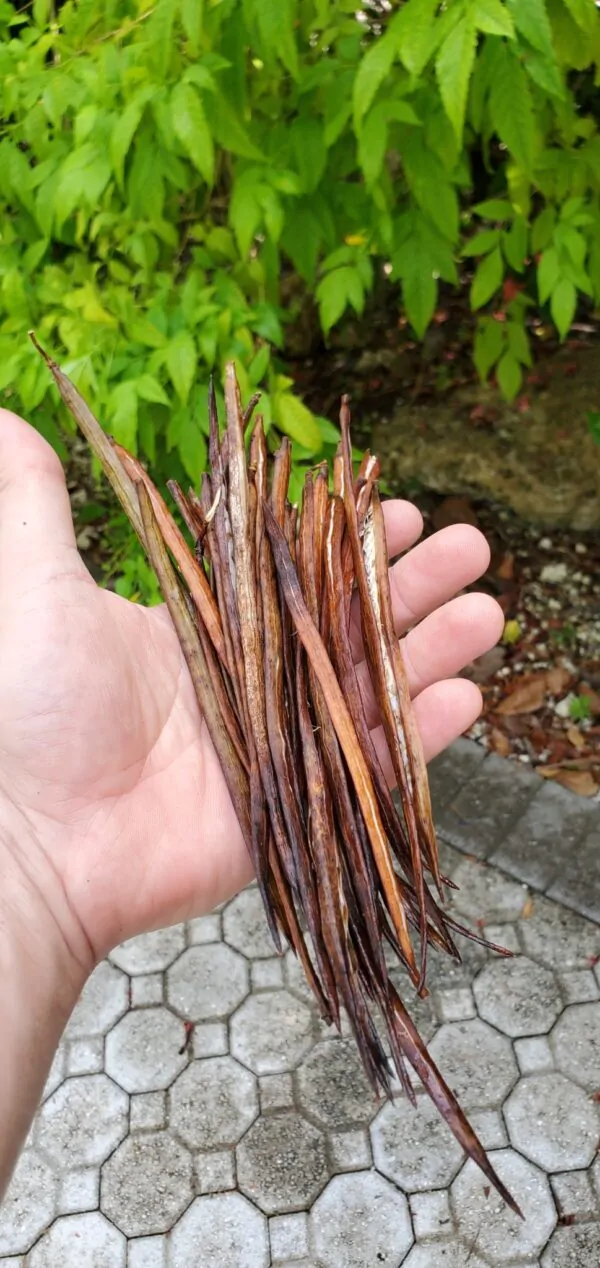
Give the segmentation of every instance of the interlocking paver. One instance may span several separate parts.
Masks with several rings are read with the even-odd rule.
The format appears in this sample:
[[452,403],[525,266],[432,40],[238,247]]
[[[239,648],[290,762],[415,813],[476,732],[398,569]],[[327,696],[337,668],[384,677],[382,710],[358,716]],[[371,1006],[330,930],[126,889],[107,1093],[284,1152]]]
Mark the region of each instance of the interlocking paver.
[[64,1073],[64,1077],[98,1073],[102,1072],[104,1064],[104,1036],[97,1036],[92,1038],[75,1040],[66,1045]]
[[99,1170],[94,1167],[72,1170],[62,1177],[58,1194],[57,1209],[59,1214],[71,1214],[97,1210],[99,1203]]
[[308,1237],[308,1223],[306,1213],[273,1216],[269,1221],[269,1231],[272,1257],[275,1262],[291,1258],[296,1259],[304,1256],[309,1252]]
[[68,1079],[46,1100],[39,1114],[37,1138],[40,1147],[54,1164],[62,1170],[101,1164],[125,1136],[128,1129],[129,1098],[122,1089],[104,1074]]
[[371,1137],[375,1164],[379,1171],[408,1193],[448,1186],[463,1162],[463,1150],[429,1098],[420,1095],[415,1109],[405,1097],[387,1105],[381,1109],[371,1127]]
[[447,1238],[453,1227],[453,1223],[447,1189],[429,1192],[413,1193],[410,1198],[410,1206],[413,1222],[413,1226],[416,1238],[424,1240],[429,1238],[442,1237]]
[[197,1191],[201,1195],[225,1192],[236,1188],[236,1176],[235,1155],[227,1150],[222,1151],[203,1153],[198,1155],[195,1159],[195,1171]]
[[219,912],[215,912],[196,918],[188,922],[186,926],[187,941],[190,946],[216,942],[220,941],[222,937],[222,927],[221,916]]
[[165,1092],[159,1090],[131,1096],[130,1107],[130,1131],[156,1131],[165,1128],[167,1124],[167,1100]]
[[230,1021],[231,1054],[257,1074],[274,1074],[294,1069],[312,1045],[313,1013],[304,1003],[286,990],[267,992],[248,998]]
[[518,922],[519,934],[526,954],[552,968],[563,972],[570,969],[589,968],[594,957],[600,953],[600,928],[591,921],[541,896],[535,896],[531,914]]
[[162,1004],[164,997],[164,982],[162,973],[152,973],[132,977],[131,981],[130,996],[131,1008],[139,1008]]
[[258,1079],[261,1113],[267,1113],[274,1110],[292,1108],[294,1104],[294,1097],[293,1076],[289,1073],[263,1075]]
[[198,1262],[198,1254],[201,1247],[202,1262],[213,1268],[268,1268],[270,1258],[266,1218],[239,1193],[229,1193],[196,1199],[174,1228],[170,1238],[169,1257],[169,1268],[189,1268]]
[[467,1110],[500,1106],[516,1080],[518,1073],[510,1041],[479,1019],[465,1022],[445,1024],[437,1033],[430,1046],[430,1052],[453,1091]]
[[165,970],[175,961],[185,947],[185,933],[183,925],[179,925],[146,933],[133,938],[122,944],[110,953],[110,960],[125,972],[131,975],[156,973]]
[[486,749],[470,740],[462,737],[431,762],[428,769],[432,800],[436,822],[439,822],[439,813],[448,802],[454,798],[460,789],[475,773],[486,757]]
[[334,1177],[313,1207],[310,1217],[311,1236],[316,1255],[325,1268],[365,1268],[365,1264],[399,1264],[413,1242],[413,1236],[407,1200],[395,1187],[374,1171],[368,1171]]
[[103,961],[94,971],[88,980],[65,1031],[65,1039],[70,1040],[106,1034],[127,1010],[129,1003],[129,984],[127,976],[107,961]]
[[591,1220],[598,1215],[600,1204],[592,1182],[590,1171],[573,1171],[562,1174],[556,1174],[551,1177],[551,1184],[559,1213],[564,1220],[570,1223],[574,1220]]
[[148,1009],[132,1011],[123,1018],[107,1037],[105,1064],[106,1072],[125,1090],[132,1093],[167,1088],[187,1063],[188,1059],[185,1050],[185,1029],[182,1021],[165,1007],[154,1007]]
[[[597,814],[594,815],[595,828],[577,845],[577,849],[568,852],[564,851],[560,869],[548,893],[550,897],[575,908],[596,921],[600,920],[600,833]],[[588,811],[590,827],[591,812]]]
[[513,959],[496,959],[485,968],[474,983],[474,992],[480,1016],[512,1038],[523,1037],[548,1032],[562,1011],[563,1005],[555,978],[550,971],[524,957],[517,957]]
[[600,1223],[592,1225],[581,1225],[557,1229],[541,1259],[542,1268],[595,1268],[600,1261]]
[[528,889],[522,884],[504,875],[495,868],[474,859],[461,859],[451,878],[458,887],[458,891],[452,893],[452,906],[470,921],[481,920],[486,924],[511,922],[521,915],[528,897]]
[[254,886],[243,891],[228,904],[223,914],[223,932],[225,940],[235,949],[242,953],[250,959],[273,958],[275,950],[273,941],[268,929],[261,897],[258,888]]
[[525,1219],[521,1219],[508,1208],[496,1192],[485,1184],[478,1169],[469,1159],[451,1187],[451,1203],[460,1236],[465,1246],[490,1260],[493,1264],[508,1265],[527,1256],[537,1256],[545,1245],[556,1223],[556,1211],[547,1178],[536,1168],[518,1154],[508,1150],[492,1153],[491,1160],[500,1177],[521,1204]]
[[558,1068],[575,1082],[579,1083],[591,1092],[598,1091],[600,1083],[600,1010],[596,1004],[590,1003],[569,1006],[557,1022],[551,1034],[550,1039]]
[[129,1240],[128,1248],[127,1268],[167,1268],[167,1242],[164,1236],[153,1236]]
[[193,1057],[200,1059],[226,1055],[229,1050],[229,1038],[227,1024],[223,1022],[197,1024],[193,1028],[192,1045]]
[[472,1110],[469,1114],[469,1120],[480,1140],[486,1150],[500,1149],[508,1144],[508,1138],[504,1121],[501,1110],[497,1109]]
[[333,1171],[338,1173],[368,1169],[372,1164],[372,1153],[369,1135],[365,1130],[356,1129],[347,1131],[329,1132],[328,1137],[329,1152]]
[[539,787],[539,777],[492,754],[486,758],[469,781],[444,808],[438,818],[437,827],[442,837],[465,852],[481,858],[490,857],[513,821],[517,819]]
[[584,799],[572,796],[561,786],[545,780],[538,787],[536,794],[509,833],[490,857],[493,863],[539,889],[546,889],[574,853],[574,848],[590,823],[591,811]]
[[298,1069],[296,1077],[299,1104],[322,1128],[337,1129],[368,1123],[375,1114],[377,1106],[361,1065],[354,1040],[327,1040],[318,1044]]
[[553,1052],[548,1038],[543,1035],[529,1038],[517,1039],[514,1044],[514,1049],[521,1074],[540,1073],[554,1068],[555,1064]]
[[107,1220],[98,1211],[82,1214],[72,1215],[58,1219],[37,1244],[28,1257],[29,1268],[80,1268],[83,1261],[97,1268],[126,1268],[126,1238]]
[[583,969],[557,974],[557,979],[562,996],[566,1004],[590,1002],[599,998],[600,994],[596,977],[592,969]]
[[0,1210],[0,1255],[13,1255],[26,1252],[54,1217],[56,1208],[58,1184],[55,1176],[46,1163],[34,1149],[28,1149],[21,1155]]
[[258,1093],[255,1076],[228,1055],[193,1063],[181,1074],[171,1089],[169,1097],[169,1117],[172,1130],[192,1149],[234,1146],[253,1122],[259,1111]]
[[130,1237],[166,1232],[171,1228],[192,1199],[192,1160],[188,1151],[167,1132],[131,1135],[122,1143],[103,1168],[101,1182],[101,1208],[113,1223]]
[[294,1110],[275,1114],[259,1119],[247,1133],[236,1150],[238,1184],[241,1190],[267,1214],[296,1211],[308,1207],[320,1193],[329,1178],[329,1170],[325,1137],[321,1131]]
[[237,1008],[249,991],[249,972],[246,960],[239,954],[223,944],[209,944],[191,947],[182,954],[167,974],[167,1001],[185,1018],[193,1022],[209,1021],[227,1017]]
[[600,1113],[585,1091],[558,1073],[546,1073],[522,1079],[505,1103],[504,1112],[512,1145],[547,1173],[588,1167],[595,1156],[600,1130]]
[[[446,1241],[430,1241],[413,1247],[408,1256],[403,1262],[402,1268],[465,1268],[466,1256],[467,1252],[463,1243],[454,1238]],[[485,1262],[476,1254],[471,1251],[468,1262],[468,1268],[487,1268]]]

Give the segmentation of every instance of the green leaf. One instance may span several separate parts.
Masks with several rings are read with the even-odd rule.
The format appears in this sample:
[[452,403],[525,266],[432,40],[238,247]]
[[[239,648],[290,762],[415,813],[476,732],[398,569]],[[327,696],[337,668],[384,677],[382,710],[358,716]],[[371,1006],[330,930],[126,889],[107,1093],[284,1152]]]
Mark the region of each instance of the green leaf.
[[527,49],[523,56],[523,64],[528,74],[533,81],[548,94],[563,100],[565,96],[565,86],[556,60],[550,60],[544,55],[533,49]]
[[512,401],[516,396],[522,384],[522,370],[519,362],[510,350],[507,350],[500,359],[496,368],[496,376],[498,384],[503,395],[508,401]]
[[52,9],[51,0],[33,0],[33,18],[36,25],[41,28],[46,28]]
[[560,266],[557,250],[553,247],[549,247],[542,254],[537,267],[537,280],[539,300],[541,304],[546,303],[560,277]]
[[296,26],[296,0],[253,0],[254,17],[262,40],[268,53],[278,58],[294,77],[298,76],[299,69],[297,48],[294,34]]
[[[331,270],[319,283],[316,291],[319,304],[321,325],[326,334],[339,319],[350,301],[356,307],[354,302],[358,293],[363,296],[362,286],[357,270],[348,265]],[[353,290],[354,300],[350,297]]]
[[315,417],[299,398],[288,392],[279,392],[274,395],[273,402],[273,419],[276,426],[311,453],[317,453],[321,451],[323,443],[320,427]]
[[550,24],[546,7],[545,0],[508,0],[516,28],[532,46],[544,55],[548,60],[553,61],[555,57]]
[[407,315],[418,337],[422,338],[434,314],[437,302],[438,284],[431,271],[420,267],[417,254],[414,261],[404,275],[402,286],[403,299]]
[[454,128],[458,141],[462,140],[463,129],[469,83],[475,59],[476,41],[475,27],[469,12],[457,24],[441,46],[436,59],[436,72],[443,104],[447,114]]
[[155,90],[151,87],[145,87],[132,99],[118,119],[113,129],[109,143],[109,151],[113,169],[119,187],[123,189],[125,160],[138,127],[141,121],[146,105],[151,98]]
[[499,44],[490,94],[490,108],[493,125],[497,133],[519,165],[527,172],[531,171],[534,162],[535,132],[533,112],[528,78],[519,60],[513,53],[510,45]]
[[479,323],[475,339],[474,354],[474,361],[481,380],[485,381],[492,367],[498,360],[503,350],[505,342],[505,334],[503,325],[492,317],[484,319]]
[[114,387],[109,397],[108,414],[109,427],[116,440],[126,448],[135,453],[137,446],[137,423],[138,401],[135,383],[131,381],[125,381]]
[[253,240],[262,218],[261,208],[256,195],[255,187],[239,179],[235,183],[229,203],[229,219],[235,235],[241,255],[245,258],[248,254]]
[[173,385],[183,405],[187,402],[196,371],[197,365],[197,355],[194,340],[189,331],[182,330],[168,344],[166,352],[166,365]]
[[140,376],[135,382],[135,386],[138,396],[144,400],[153,403],[157,403],[169,406],[170,400],[160,382],[152,375],[147,373]]
[[463,257],[471,257],[486,254],[496,246],[500,239],[500,231],[497,229],[487,229],[476,233],[473,238],[469,239],[464,245],[461,253]]
[[490,220],[502,222],[506,221],[512,218],[514,211],[513,207],[508,201],[499,199],[489,199],[474,206],[473,211],[481,217]]
[[504,4],[499,0],[476,0],[474,8],[474,18],[477,29],[488,34],[509,37],[514,38],[514,28],[512,19]]
[[409,0],[391,22],[389,30],[404,66],[416,78],[420,75],[437,47],[438,37],[437,27],[440,21],[435,16],[439,6],[437,0]]
[[199,486],[201,473],[206,469],[207,459],[207,453],[206,442],[197,420],[193,417],[192,412],[187,410],[182,418],[177,443],[177,451],[188,476],[195,487]]
[[385,107],[387,103],[379,103],[370,112],[361,125],[358,140],[358,154],[359,162],[368,186],[373,185],[380,175],[386,153],[388,134],[388,127]]
[[556,220],[556,214],[554,208],[550,207],[545,207],[536,218],[532,225],[531,236],[531,245],[533,253],[537,253],[547,247],[552,238]]
[[528,245],[528,222],[522,216],[516,216],[509,230],[504,232],[502,242],[504,256],[511,267],[517,272],[522,273],[524,269]]
[[519,320],[512,320],[507,323],[508,343],[511,351],[518,361],[527,366],[532,366],[532,359],[528,336],[524,326]]
[[557,283],[552,292],[550,303],[552,317],[562,339],[564,340],[569,331],[575,315],[577,300],[577,294],[575,286],[569,279],[563,277]]
[[202,177],[209,186],[213,184],[214,176],[214,146],[200,97],[194,88],[189,84],[180,82],[175,86],[171,98],[171,117],[175,133]]
[[258,351],[250,364],[248,371],[248,376],[251,386],[257,386],[264,378],[270,365],[271,350],[268,344],[264,344]]
[[598,21],[598,11],[594,0],[563,0],[566,6],[575,22],[582,30],[591,35],[595,32]]
[[203,29],[204,13],[204,0],[179,0],[181,22],[186,35],[190,43],[194,55],[198,54]]
[[501,285],[503,277],[503,262],[500,248],[496,247],[489,255],[480,261],[473,279],[470,294],[471,307],[475,310],[481,307],[491,299]]
[[378,37],[360,61],[353,88],[353,101],[355,126],[356,128],[369,109],[379,88],[389,74],[397,53],[397,45],[392,33],[388,31],[384,36]]
[[298,171],[302,185],[303,192],[312,193],[319,185],[325,169],[327,158],[327,151],[323,135],[323,129],[319,119],[302,116],[295,121],[291,130],[292,143]]
[[213,93],[205,100],[204,105],[206,116],[215,141],[228,152],[260,162],[265,162],[265,156],[252,139],[247,130],[230,104],[223,97],[222,92],[216,97]]

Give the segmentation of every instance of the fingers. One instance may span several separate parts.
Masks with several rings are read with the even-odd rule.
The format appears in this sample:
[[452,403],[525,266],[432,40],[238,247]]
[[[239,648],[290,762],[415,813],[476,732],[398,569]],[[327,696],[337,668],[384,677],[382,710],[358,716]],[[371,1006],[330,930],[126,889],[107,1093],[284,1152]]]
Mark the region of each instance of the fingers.
[[[430,761],[441,751],[474,723],[481,712],[482,698],[478,687],[466,679],[452,679],[439,682],[425,689],[415,702],[415,713],[423,744],[426,761]],[[378,726],[372,733],[376,749],[383,769],[391,787],[395,784],[392,767],[382,728]]]
[[0,410],[0,589],[25,582],[35,584],[70,570],[85,570],[77,552],[69,500],[63,468],[54,451],[37,432],[19,417],[6,410]]
[[[504,620],[502,611],[494,599],[487,595],[474,593],[458,597],[429,615],[402,640],[402,652],[411,694],[415,697],[439,680],[450,678],[496,643],[501,636]],[[376,703],[366,662],[362,661],[357,668],[357,674],[369,727],[378,725],[379,711]]]
[[393,558],[413,545],[420,538],[423,528],[423,518],[418,508],[408,501],[397,499],[392,499],[382,503],[389,558]]

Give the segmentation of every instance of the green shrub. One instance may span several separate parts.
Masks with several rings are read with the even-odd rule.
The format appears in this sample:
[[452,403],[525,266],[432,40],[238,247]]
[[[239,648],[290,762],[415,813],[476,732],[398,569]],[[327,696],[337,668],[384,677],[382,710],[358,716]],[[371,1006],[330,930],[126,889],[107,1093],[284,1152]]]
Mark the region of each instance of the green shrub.
[[596,122],[599,94],[594,72],[600,53],[600,21],[594,0],[418,0],[393,4],[368,0],[358,14],[355,0],[78,0],[37,0],[23,9],[0,0],[0,67],[3,123],[0,144],[0,389],[6,403],[28,415],[60,449],[59,409],[46,371],[25,337],[30,326],[78,383],[117,438],[146,457],[160,473],[168,468],[196,480],[204,461],[207,377],[234,357],[245,395],[263,387],[263,413],[294,439],[297,464],[311,460],[336,439],[332,426],[308,412],[283,372],[286,325],[296,314],[282,304],[282,276],[295,274],[294,295],[314,295],[325,336],[348,310],[360,314],[375,281],[395,288],[416,334],[422,338],[436,308],[439,280],[457,285],[460,268],[474,268],[470,304],[481,314],[473,350],[481,378],[494,371],[507,398],[517,394],[530,354],[525,318],[527,308],[547,306],[562,338],[568,333],[579,297],[600,296],[600,142]]

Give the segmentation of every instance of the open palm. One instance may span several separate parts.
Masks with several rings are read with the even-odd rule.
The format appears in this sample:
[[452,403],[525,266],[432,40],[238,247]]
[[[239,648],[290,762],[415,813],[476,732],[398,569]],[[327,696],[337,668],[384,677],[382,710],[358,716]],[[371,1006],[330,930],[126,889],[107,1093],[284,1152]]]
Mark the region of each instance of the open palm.
[[[164,608],[145,610],[95,586],[77,552],[64,476],[56,456],[36,432],[16,416],[0,410],[0,823],[21,824],[28,843],[35,842],[35,872],[58,880],[97,957],[131,935],[208,910],[248,881],[251,868],[218,762],[200,713],[175,634]],[[499,607],[485,595],[453,596],[482,573],[488,561],[488,545],[474,528],[459,526],[444,531],[407,553],[391,572],[397,632],[405,635],[404,650],[426,754],[429,759],[472,723],[481,706],[478,688],[452,676],[497,640],[503,622]],[[421,532],[420,514],[407,502],[385,505],[388,545],[393,556],[411,546]],[[373,729],[378,723],[355,629],[356,658]],[[375,737],[384,763],[386,750],[379,730]]]

